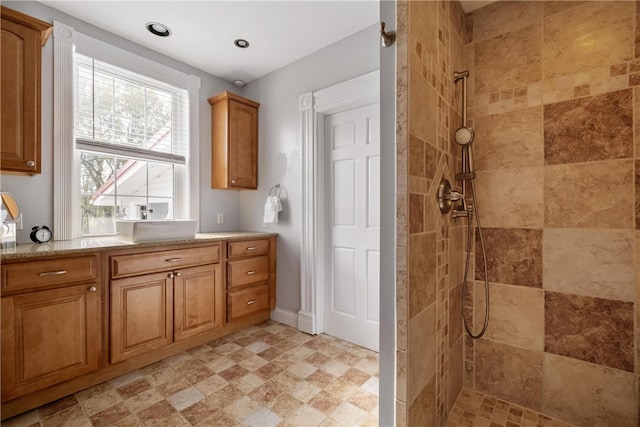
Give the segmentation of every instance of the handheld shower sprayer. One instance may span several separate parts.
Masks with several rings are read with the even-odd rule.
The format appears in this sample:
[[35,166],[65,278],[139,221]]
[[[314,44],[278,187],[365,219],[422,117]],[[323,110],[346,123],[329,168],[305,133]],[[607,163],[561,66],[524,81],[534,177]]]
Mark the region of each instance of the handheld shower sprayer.
[[[474,232],[472,224],[474,217],[477,225],[477,234],[479,238],[479,244],[476,250],[476,257],[479,257],[478,248],[481,252],[482,260],[484,265],[485,315],[483,326],[479,333],[474,334],[472,327],[468,323],[467,317],[462,313],[464,327],[470,337],[476,339],[482,337],[487,329],[489,321],[489,288],[488,284],[486,252],[477,203],[477,196],[474,184],[475,173],[473,171],[472,144],[475,137],[474,130],[467,125],[467,79],[469,75],[469,70],[454,73],[454,82],[462,81],[462,124],[455,132],[453,136],[456,143],[461,146],[461,172],[454,175],[455,179],[461,181],[461,188],[459,192],[452,189],[451,183],[446,178],[441,181],[438,188],[438,201],[440,209],[443,214],[453,211],[453,218],[463,217],[467,218],[467,239],[465,265],[462,288],[462,306],[465,307],[465,295],[467,294],[468,278],[470,267],[470,258]],[[466,199],[466,193],[467,183],[471,186],[473,202],[469,204]],[[462,203],[454,208],[453,203],[458,201]]]

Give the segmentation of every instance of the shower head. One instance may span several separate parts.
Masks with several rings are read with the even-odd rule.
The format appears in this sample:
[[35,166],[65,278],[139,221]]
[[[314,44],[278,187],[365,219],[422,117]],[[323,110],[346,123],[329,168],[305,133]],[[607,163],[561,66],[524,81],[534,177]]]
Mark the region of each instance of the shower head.
[[455,131],[454,136],[455,142],[460,145],[464,146],[472,143],[475,135],[473,129],[469,127],[463,126]]

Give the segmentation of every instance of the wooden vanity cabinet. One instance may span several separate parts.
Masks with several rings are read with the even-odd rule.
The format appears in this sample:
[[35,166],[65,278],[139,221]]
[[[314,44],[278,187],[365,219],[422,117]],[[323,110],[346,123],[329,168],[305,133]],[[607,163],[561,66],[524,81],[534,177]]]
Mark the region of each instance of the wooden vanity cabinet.
[[52,25],[0,5],[1,18],[0,31],[1,35],[0,64],[1,72],[0,131],[0,170],[32,174],[41,173],[41,49],[45,44],[52,30]]
[[271,242],[268,238],[260,240],[246,240],[227,242],[227,321],[231,322],[259,312],[273,310],[275,306],[271,307],[270,296],[275,291],[268,289],[272,278],[275,283],[275,276],[270,275],[275,268],[275,248],[271,249]]
[[208,99],[212,110],[212,144],[211,185],[213,189],[257,189],[258,129],[258,115],[259,103],[229,92],[225,91]]
[[110,362],[117,363],[223,326],[223,291],[220,261],[220,244],[215,245],[177,250],[161,251],[116,255],[110,257],[111,271],[110,350]]
[[101,288],[97,274],[99,256],[70,257],[2,264],[1,333],[1,345],[2,401],[4,402],[100,369],[102,344],[101,325]]

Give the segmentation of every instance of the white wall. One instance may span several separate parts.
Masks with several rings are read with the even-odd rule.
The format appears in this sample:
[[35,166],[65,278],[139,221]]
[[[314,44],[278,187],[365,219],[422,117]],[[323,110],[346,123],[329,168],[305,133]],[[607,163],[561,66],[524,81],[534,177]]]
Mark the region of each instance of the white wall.
[[[364,74],[379,69],[379,38],[377,25],[373,25],[338,42],[252,82],[244,88],[246,96],[261,103],[259,131],[259,186],[257,191],[241,193],[240,200],[243,229],[255,231],[270,231],[279,233],[277,259],[277,307],[296,314],[300,308],[300,257],[302,178],[300,136],[300,114],[298,110],[298,97],[306,92],[322,89]],[[270,187],[280,182],[282,190],[283,211],[280,215],[280,222],[263,229],[262,222],[263,206]]]
[[[194,159],[200,163],[200,182],[191,185],[192,191],[200,193],[200,213],[191,216],[200,220],[200,231],[227,231],[241,228],[240,217],[240,197],[237,191],[210,190],[211,150],[210,146],[211,124],[211,116],[208,98],[224,90],[236,90],[236,87],[225,81],[200,70],[150,50],[111,33],[105,31],[42,4],[30,1],[2,1],[3,5],[51,23],[55,20],[62,22],[72,27],[77,31],[183,72],[201,77],[200,104],[200,153],[192,153]],[[14,194],[20,203],[23,211],[24,230],[18,232],[18,243],[30,242],[29,233],[32,226],[36,224],[53,224],[53,80],[53,38],[50,38],[42,52],[42,173],[34,176],[14,175],[4,173],[0,177],[0,189]],[[225,213],[225,225],[216,225],[216,213]]]

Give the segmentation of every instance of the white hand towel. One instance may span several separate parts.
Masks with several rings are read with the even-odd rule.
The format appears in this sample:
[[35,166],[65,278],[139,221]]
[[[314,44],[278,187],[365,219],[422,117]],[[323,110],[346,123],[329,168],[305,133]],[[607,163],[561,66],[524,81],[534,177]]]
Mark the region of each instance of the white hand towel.
[[282,205],[279,196],[268,196],[265,203],[264,208],[263,225],[265,226],[270,223],[274,224],[278,224],[278,213],[282,211]]

